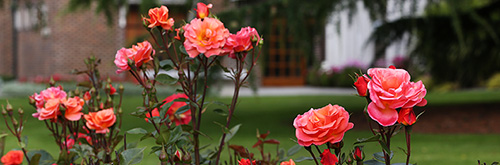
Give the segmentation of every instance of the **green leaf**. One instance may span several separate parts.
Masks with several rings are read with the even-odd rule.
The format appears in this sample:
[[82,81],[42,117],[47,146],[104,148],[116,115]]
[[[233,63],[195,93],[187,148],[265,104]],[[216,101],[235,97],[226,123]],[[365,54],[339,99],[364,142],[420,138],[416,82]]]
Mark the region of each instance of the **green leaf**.
[[10,134],[4,133],[2,134],[0,134],[0,138],[2,138],[8,136]]
[[301,145],[297,144],[296,144],[287,151],[287,157],[289,157],[299,152],[303,147]]
[[365,143],[370,142],[378,142],[380,138],[380,134],[378,134],[371,137],[367,138],[359,138],[358,137],[357,142],[354,143],[354,145]]
[[[385,162],[384,153],[382,152],[376,152],[378,153],[374,153],[373,155],[376,160],[383,162]],[[392,151],[391,152],[389,155],[389,159],[392,159],[393,155],[394,155]]]
[[179,115],[184,113],[188,111],[190,107],[189,105],[187,105],[180,107],[175,113],[175,115]]
[[173,69],[173,62],[171,60],[167,59],[168,60],[164,60],[160,61],[159,66],[160,64],[160,66],[163,70],[168,71]]
[[386,164],[372,159],[371,160],[365,161],[362,163],[365,165],[384,165]]
[[174,85],[176,83],[177,83],[178,80],[175,78],[174,78],[167,74],[159,74],[156,78],[155,80],[163,84],[167,84]]
[[221,116],[228,116],[228,115],[224,110],[220,109],[214,109],[213,111],[217,114]]
[[[390,164],[393,165],[406,165],[406,163],[393,163],[395,164]],[[414,164],[410,164],[408,165],[412,165]]]
[[149,132],[142,128],[133,128],[135,129],[128,130],[127,133],[130,134],[143,134],[143,135],[148,133]]
[[173,101],[175,102],[189,102],[189,99],[185,98],[178,98]]
[[39,163],[41,156],[41,154],[35,154],[34,156],[30,158],[30,164],[28,165],[37,165],[41,163]]
[[122,152],[121,155],[123,159],[123,162],[121,162],[125,165],[128,165],[140,163],[142,160],[144,155],[143,153],[146,147],[142,147],[144,148],[136,148],[128,149]]
[[188,54],[184,46],[181,44],[179,47],[180,52],[186,55],[188,55]]
[[300,162],[306,160],[313,160],[313,157],[302,157],[304,156],[297,158],[293,161],[296,162]]
[[38,165],[52,165],[55,161],[53,157],[47,151],[43,150],[32,150],[27,153],[28,157],[32,158],[32,160],[34,156],[38,154],[40,155],[39,161]]
[[84,158],[90,156],[88,155],[93,155],[93,149],[90,145],[84,144],[80,144],[82,145],[74,145],[72,149],[68,150],[70,151],[78,154],[78,156]]
[[242,124],[239,124],[230,129],[226,136],[225,140],[223,141],[226,143],[236,134],[239,129],[241,125]]

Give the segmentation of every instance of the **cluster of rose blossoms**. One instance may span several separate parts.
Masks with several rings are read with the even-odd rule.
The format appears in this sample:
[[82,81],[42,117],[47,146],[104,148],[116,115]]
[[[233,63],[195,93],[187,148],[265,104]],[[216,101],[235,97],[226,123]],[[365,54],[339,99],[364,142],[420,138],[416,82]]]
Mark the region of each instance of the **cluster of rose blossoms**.
[[[236,58],[236,53],[245,53],[254,48],[252,42],[258,42],[262,40],[255,28],[247,27],[243,28],[235,34],[231,34],[221,21],[215,18],[209,17],[210,13],[209,10],[212,6],[211,4],[207,5],[202,3],[198,3],[196,11],[197,11],[197,17],[181,27],[176,29],[177,34],[174,38],[181,41],[181,36],[185,37],[183,45],[190,58],[194,58],[203,53],[207,57],[228,55],[232,58]],[[118,68],[117,73],[133,69],[140,69],[142,65],[152,60],[155,52],[148,41],[144,41],[130,48],[123,48],[117,51],[114,62]],[[169,18],[168,9],[166,6],[160,6],[162,7],[150,9],[148,13],[150,18],[143,18],[144,22],[148,28],[160,27],[167,31],[171,31],[174,24],[173,18]],[[135,66],[135,68],[131,68],[130,66]]]
[[[421,81],[416,82],[411,82],[409,73],[403,69],[397,69],[392,66],[388,68],[372,68],[368,70],[368,75],[359,76],[354,84],[359,95],[367,98],[369,101],[367,108],[367,112],[371,119],[377,122],[383,127],[391,126],[398,122],[405,126],[410,126],[416,122],[416,118],[412,108],[415,106],[424,106],[427,102],[424,98],[426,94],[426,89]],[[314,145],[318,146],[328,143],[330,145],[341,142],[345,132],[353,127],[353,123],[349,123],[349,114],[343,107],[336,105],[329,105],[319,109],[312,109],[302,115],[298,115],[295,119],[293,124],[296,129],[297,144],[307,147]],[[340,160],[327,149],[320,154],[322,164],[335,164]],[[362,154],[360,149],[356,148],[352,155],[354,159],[362,161]]]
[[[98,133],[105,133],[109,132],[108,127],[112,126],[116,122],[116,117],[114,113],[113,108],[105,109],[100,110],[96,112],[90,112],[84,115],[81,111],[86,101],[90,100],[90,93],[85,93],[83,99],[77,96],[71,97],[67,97],[66,91],[63,91],[62,86],[56,87],[50,87],[40,92],[40,94],[36,93],[34,95],[30,96],[30,100],[34,100],[37,112],[33,114],[33,117],[37,118],[40,120],[51,120],[52,122],[56,122],[60,116],[64,116],[64,119],[71,121],[76,121],[80,120],[82,116],[85,118],[87,128],[94,130]],[[115,90],[112,86],[111,95],[115,93],[116,89]]]
[[[367,109],[369,116],[383,126],[390,126],[398,122],[404,125],[411,125],[416,122],[416,118],[412,108],[415,106],[425,106],[427,103],[426,99],[424,98],[427,92],[425,87],[422,81],[415,82],[411,82],[409,73],[403,69],[396,69],[393,65],[388,68],[372,68],[368,70],[368,76],[366,75],[359,76],[357,80],[354,84],[357,90],[359,95],[369,98],[369,103]],[[398,114],[397,109],[401,109]]]

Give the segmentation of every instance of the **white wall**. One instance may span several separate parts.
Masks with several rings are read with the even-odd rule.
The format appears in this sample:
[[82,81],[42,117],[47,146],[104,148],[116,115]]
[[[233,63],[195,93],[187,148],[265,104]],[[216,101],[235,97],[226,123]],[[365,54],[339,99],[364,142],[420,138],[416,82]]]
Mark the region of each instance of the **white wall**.
[[[325,29],[325,59],[321,65],[323,70],[327,71],[334,67],[342,67],[350,64],[357,63],[366,67],[374,60],[374,43],[367,43],[368,38],[378,23],[370,20],[368,11],[363,6],[362,2],[358,2],[357,5],[358,10],[352,17],[352,21],[349,25],[348,11],[341,12],[337,15],[332,14],[330,17]],[[393,59],[398,56],[407,56],[407,48],[406,43],[408,39],[406,35],[401,42],[393,44],[387,48],[385,58],[381,65],[387,66],[391,64]],[[407,15],[409,10],[410,3],[406,4],[402,14],[399,6],[396,6],[395,0],[389,2],[388,10],[389,9],[387,17],[389,21],[395,20],[399,18],[403,15]],[[421,14],[426,1],[420,1],[417,10],[417,14]],[[340,29],[337,28],[335,24],[337,19],[340,19]],[[340,30],[340,34],[336,31]]]

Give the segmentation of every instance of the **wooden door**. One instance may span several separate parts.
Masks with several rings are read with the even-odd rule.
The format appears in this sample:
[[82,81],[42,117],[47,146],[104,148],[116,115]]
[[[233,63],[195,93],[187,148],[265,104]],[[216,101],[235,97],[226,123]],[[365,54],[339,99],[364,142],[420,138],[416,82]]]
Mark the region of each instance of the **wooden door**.
[[286,19],[274,19],[271,26],[269,39],[266,40],[266,44],[269,44],[268,55],[264,62],[264,74],[262,82],[263,86],[300,86],[305,85],[306,64],[305,59],[300,50],[294,41],[294,38],[287,33],[286,23]]

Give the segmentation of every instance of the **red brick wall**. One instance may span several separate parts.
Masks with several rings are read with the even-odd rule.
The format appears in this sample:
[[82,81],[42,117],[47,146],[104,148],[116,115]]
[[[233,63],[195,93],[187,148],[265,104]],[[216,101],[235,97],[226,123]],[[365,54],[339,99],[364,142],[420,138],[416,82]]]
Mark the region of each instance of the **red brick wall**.
[[2,7],[0,7],[0,21],[3,25],[0,31],[0,75],[3,76],[12,76],[12,41],[11,43],[12,35],[11,20],[10,4],[10,0],[5,0]]
[[[71,70],[76,69],[84,69],[85,65],[83,61],[86,58],[93,55],[101,59],[100,71],[102,76],[118,76],[113,72],[117,69],[113,62],[116,51],[124,45],[124,29],[118,27],[118,18],[117,14],[113,15],[115,19],[109,27],[103,14],[96,15],[93,10],[84,10],[66,14],[62,12],[67,8],[68,0],[45,0],[44,2],[48,9],[47,16],[47,27],[51,32],[46,35],[42,35],[40,29],[34,30],[23,30],[19,31],[18,63],[18,77],[21,79],[32,79],[37,76],[49,77],[50,75],[57,74],[68,76]],[[9,67],[11,67],[10,56],[12,53],[10,51],[11,46],[10,37],[11,31],[9,26],[5,26],[0,33],[1,49],[0,58],[2,59],[0,67],[0,74],[10,73]],[[0,22],[10,26],[10,13],[9,5],[6,5],[7,9],[0,10]],[[4,4],[10,4],[7,0]]]

